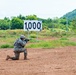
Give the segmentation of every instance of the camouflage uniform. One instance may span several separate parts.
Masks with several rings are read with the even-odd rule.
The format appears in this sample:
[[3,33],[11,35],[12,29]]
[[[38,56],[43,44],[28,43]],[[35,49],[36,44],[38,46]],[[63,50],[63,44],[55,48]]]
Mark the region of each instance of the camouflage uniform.
[[15,41],[14,46],[14,51],[15,57],[13,57],[7,56],[7,59],[6,60],[10,59],[15,60],[19,60],[20,53],[23,52],[24,52],[24,59],[27,59],[27,50],[23,47],[26,45],[27,41],[25,41],[25,36],[23,35],[21,35],[20,38]]

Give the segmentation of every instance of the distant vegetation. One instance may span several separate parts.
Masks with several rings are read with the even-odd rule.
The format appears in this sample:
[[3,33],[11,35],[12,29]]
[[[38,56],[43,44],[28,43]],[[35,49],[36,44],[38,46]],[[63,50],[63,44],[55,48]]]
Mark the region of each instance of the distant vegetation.
[[75,19],[76,19],[76,9],[72,10],[74,11],[69,12],[62,16],[64,17],[61,18],[66,18],[71,21]]
[[3,18],[5,19],[0,19],[0,30],[14,29],[23,29],[24,20],[42,20],[43,29],[45,29],[52,28],[53,31],[53,28],[58,28],[59,29],[68,31],[71,30],[76,31],[75,28],[76,30],[76,9],[74,10],[73,11],[66,14],[62,17],[61,18],[57,18],[57,17],[53,19],[49,18],[45,19],[40,18],[35,15],[32,15],[24,16],[20,14],[19,16],[15,16],[10,19],[7,17]]
[[[28,32],[24,32],[23,30],[23,26],[24,20],[42,20],[42,26],[43,24],[42,28],[43,28],[41,32],[38,32],[38,41],[37,38],[37,33],[32,31],[29,33],[30,34],[29,38],[31,39],[29,43],[26,47],[31,48],[54,48],[58,47],[71,46],[76,46],[76,42],[69,39],[74,37],[76,37],[76,10],[72,10],[74,11],[68,13],[62,17],[61,18],[57,18],[57,17],[53,19],[49,18],[48,19],[44,19],[40,18],[35,15],[32,15],[24,16],[20,14],[19,16],[13,17],[10,19],[7,17],[3,18],[5,19],[0,19],[0,43],[1,41],[0,46],[0,48],[13,48],[14,41],[18,38],[20,38],[18,37],[22,34],[24,34],[27,38],[28,36]],[[52,40],[50,39],[52,38],[57,38],[56,40]],[[49,39],[47,41],[46,39],[47,38],[51,38]]]

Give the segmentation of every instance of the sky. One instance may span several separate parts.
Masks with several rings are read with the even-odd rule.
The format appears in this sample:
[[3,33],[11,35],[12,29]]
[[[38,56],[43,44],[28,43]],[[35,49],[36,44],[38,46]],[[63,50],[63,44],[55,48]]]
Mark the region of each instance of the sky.
[[75,8],[76,10],[76,0],[1,0],[0,3],[0,19],[4,19],[2,18],[7,17],[11,18],[11,17],[20,15],[20,14],[24,16],[36,14],[34,15],[38,15],[36,16],[40,18],[45,18],[45,19],[49,18],[53,18],[58,17],[58,18],[69,12],[74,10]]

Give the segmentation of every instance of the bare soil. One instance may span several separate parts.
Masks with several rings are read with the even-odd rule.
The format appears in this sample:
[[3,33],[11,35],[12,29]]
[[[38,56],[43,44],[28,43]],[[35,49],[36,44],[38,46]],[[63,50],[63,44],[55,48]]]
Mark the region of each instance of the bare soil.
[[69,47],[60,48],[52,49],[27,49],[28,51],[28,60],[24,60],[23,57],[24,59],[23,53],[21,53],[20,58],[19,60],[9,60],[7,61],[5,60],[7,55],[14,56],[13,49],[0,49],[0,75],[76,75],[76,46],[71,46]]

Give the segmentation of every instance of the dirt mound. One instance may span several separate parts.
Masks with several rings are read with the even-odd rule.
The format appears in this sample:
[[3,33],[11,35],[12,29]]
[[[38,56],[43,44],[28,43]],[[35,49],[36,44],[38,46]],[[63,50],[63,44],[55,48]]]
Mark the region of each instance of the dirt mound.
[[28,60],[23,60],[23,53],[21,53],[20,58],[20,60],[15,60],[17,61],[11,60],[6,61],[5,59],[7,55],[14,56],[13,51],[13,49],[0,49],[0,75],[76,75],[76,47],[66,47],[64,48],[48,49],[28,49]]

